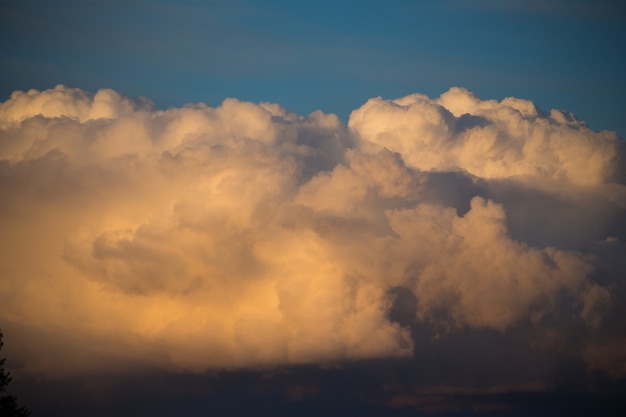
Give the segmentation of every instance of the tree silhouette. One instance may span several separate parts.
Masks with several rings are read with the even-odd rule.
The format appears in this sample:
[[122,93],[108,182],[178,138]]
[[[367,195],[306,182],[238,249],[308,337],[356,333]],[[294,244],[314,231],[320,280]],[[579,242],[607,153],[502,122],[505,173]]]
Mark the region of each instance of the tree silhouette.
[[[12,378],[9,372],[4,369],[4,364],[6,359],[2,358],[0,360],[0,417],[26,417],[30,415],[29,411],[26,408],[18,406],[16,397],[12,395],[5,395],[6,388]],[[0,330],[0,351],[4,343],[3,342],[3,335]]]

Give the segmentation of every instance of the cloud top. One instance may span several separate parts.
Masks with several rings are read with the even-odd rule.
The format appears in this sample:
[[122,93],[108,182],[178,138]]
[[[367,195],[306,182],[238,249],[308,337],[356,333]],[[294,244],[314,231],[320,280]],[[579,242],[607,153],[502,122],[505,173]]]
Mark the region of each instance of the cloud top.
[[593,132],[569,113],[553,109],[547,116],[539,111],[531,101],[508,97],[501,102],[480,99],[463,88],[452,88],[434,101],[418,93],[395,100],[372,99],[351,114],[349,126],[370,149],[387,148],[402,155],[408,165],[421,170],[436,171],[462,170],[480,178],[491,179],[513,178],[534,181],[564,181],[579,185],[597,185],[607,180],[613,173],[617,142],[615,132]]

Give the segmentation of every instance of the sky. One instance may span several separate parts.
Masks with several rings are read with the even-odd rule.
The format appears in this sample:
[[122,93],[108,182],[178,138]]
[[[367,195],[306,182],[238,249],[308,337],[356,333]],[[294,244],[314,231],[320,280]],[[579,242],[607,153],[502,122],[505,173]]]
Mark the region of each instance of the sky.
[[217,105],[225,98],[277,102],[302,115],[318,109],[337,114],[346,123],[350,112],[371,97],[382,96],[391,100],[415,91],[434,97],[455,86],[467,88],[484,98],[502,99],[508,96],[530,99],[543,109],[567,109],[596,130],[617,130],[623,138],[626,133],[624,106],[626,62],[625,7],[621,1],[488,1],[404,1],[400,0],[382,1],[192,1],[26,1],[3,1],[0,34],[3,44],[0,71],[0,94],[5,100],[13,90],[44,89],[60,84],[92,91],[108,87],[132,97],[147,96],[161,108],[195,102]]
[[622,415],[626,412],[626,105],[626,7],[618,1],[336,1],[1,1],[0,6],[0,326],[5,338],[1,355],[14,377],[9,390],[36,416],[235,415],[427,415],[431,416]]

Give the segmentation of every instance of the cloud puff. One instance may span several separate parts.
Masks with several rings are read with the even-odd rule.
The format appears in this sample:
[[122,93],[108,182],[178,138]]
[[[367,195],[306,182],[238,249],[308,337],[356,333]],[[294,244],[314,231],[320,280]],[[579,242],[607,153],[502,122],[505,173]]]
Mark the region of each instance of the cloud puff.
[[[566,112],[543,113],[526,100],[485,101],[458,87],[433,100],[419,94],[391,101],[374,98],[353,112],[347,127],[335,116],[318,111],[302,117],[272,103],[253,104],[229,98],[216,108],[200,104],[157,111],[147,100],[130,100],[109,89],[92,94],[59,86],[53,90],[17,92],[0,105],[0,221],[3,229],[0,278],[0,322],[16,330],[25,341],[35,338],[41,342],[19,354],[27,371],[47,373],[74,372],[134,362],[173,369],[204,370],[411,356],[420,342],[413,337],[410,323],[426,323],[451,333],[463,328],[505,331],[527,320],[539,328],[547,321],[573,316],[589,333],[613,340],[605,319],[623,286],[608,263],[610,248],[623,242],[624,185],[615,180],[622,149],[615,133],[591,131]],[[401,320],[391,318],[399,287],[415,295],[415,315]],[[573,226],[562,218],[563,211],[590,223],[573,237],[565,232]],[[584,358],[596,369],[615,362],[598,360],[598,347],[589,343]],[[60,359],[46,354],[51,348],[65,352]],[[605,217],[587,219],[601,207]],[[556,224],[546,232],[542,224]]]
[[532,102],[515,98],[507,98],[500,102],[480,99],[464,88],[453,88],[434,101],[418,93],[395,100],[372,99],[351,114],[349,126],[370,149],[386,148],[401,154],[408,165],[418,169],[439,171],[460,170],[485,179],[512,178],[533,181],[566,181],[574,184],[593,186],[604,182],[614,173],[617,139],[615,132],[593,132],[569,113],[557,110],[544,114],[537,109]]
[[42,91],[32,89],[26,92],[20,91],[13,92],[9,100],[3,103],[0,112],[0,118],[4,127],[13,122],[19,122],[35,116],[42,116],[46,118],[64,117],[83,122],[103,118],[117,118],[123,115],[132,113],[142,108],[150,109],[154,106],[146,99],[135,101],[122,96],[114,90],[108,89],[101,89],[94,95],[75,88],[68,88],[62,85],[58,85],[53,89]]

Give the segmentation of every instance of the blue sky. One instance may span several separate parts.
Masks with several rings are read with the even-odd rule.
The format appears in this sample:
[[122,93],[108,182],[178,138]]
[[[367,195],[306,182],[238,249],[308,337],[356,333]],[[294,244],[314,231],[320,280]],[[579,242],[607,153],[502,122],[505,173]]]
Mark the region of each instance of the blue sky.
[[626,94],[626,8],[620,1],[400,1],[343,0],[338,1],[195,1],[117,1],[10,1],[0,3],[2,51],[0,58],[0,95],[6,99],[13,89],[48,89],[59,83],[92,91],[108,86],[130,96],[147,96],[160,107],[177,106],[191,101],[217,105],[226,97],[276,102],[303,115],[317,109],[338,114],[345,122],[350,112],[371,97],[395,98],[416,92],[437,96],[452,86],[462,86],[485,98],[521,97],[534,101],[541,109],[559,108],[571,111],[595,130],[611,129],[626,137],[626,112],[623,98]]

